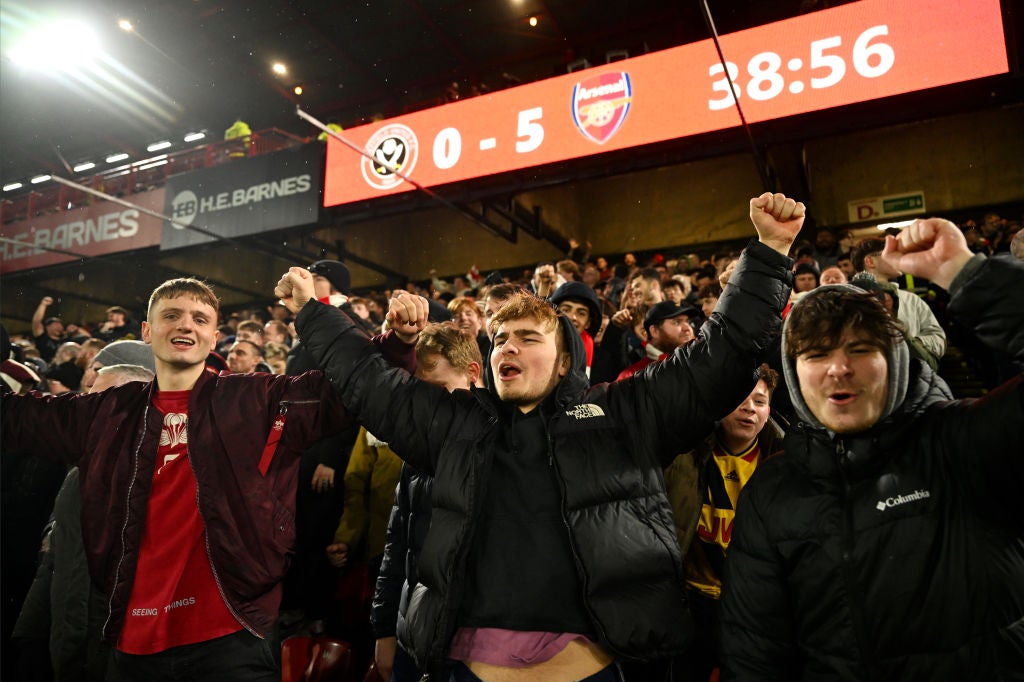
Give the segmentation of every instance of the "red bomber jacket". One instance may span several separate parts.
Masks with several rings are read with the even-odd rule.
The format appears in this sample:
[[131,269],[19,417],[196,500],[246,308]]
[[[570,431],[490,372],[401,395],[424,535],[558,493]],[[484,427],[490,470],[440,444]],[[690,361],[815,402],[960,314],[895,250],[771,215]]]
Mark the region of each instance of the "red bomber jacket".
[[[272,629],[280,605],[281,583],[295,548],[294,508],[300,453],[314,442],[347,427],[352,420],[322,372],[312,371],[295,377],[266,374],[221,375],[205,371],[191,391],[187,429],[188,453],[197,483],[197,504],[206,529],[206,546],[216,582],[231,613],[251,633],[264,638]],[[83,541],[92,582],[108,596],[108,613],[103,636],[115,643],[120,632],[135,575],[162,424],[161,414],[150,405],[155,383],[132,382],[97,394],[55,396],[3,396],[2,443],[5,452],[28,451],[59,457],[80,467]],[[414,370],[414,351],[390,333],[373,339],[393,366]]]

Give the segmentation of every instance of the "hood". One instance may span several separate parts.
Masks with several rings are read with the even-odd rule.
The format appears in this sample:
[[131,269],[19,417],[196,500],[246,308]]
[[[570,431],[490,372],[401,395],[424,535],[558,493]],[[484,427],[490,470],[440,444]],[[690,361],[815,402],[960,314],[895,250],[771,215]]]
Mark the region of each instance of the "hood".
[[[584,393],[589,389],[590,383],[586,373],[586,353],[582,338],[571,321],[564,315],[558,312],[559,331],[562,335],[565,346],[569,351],[571,359],[569,372],[565,375],[557,385],[553,396],[557,407],[570,406],[576,404]],[[495,384],[489,354],[485,361],[485,383],[488,391],[497,402],[497,394],[495,390]],[[547,400],[551,399],[550,395]]]
[[556,403],[558,407],[568,407],[578,403],[583,394],[589,389],[590,382],[586,372],[586,353],[582,338],[571,321],[565,315],[559,314],[558,318],[559,326],[566,348],[570,351],[571,361],[569,372],[562,379],[557,386],[555,392]]
[[562,301],[571,300],[584,304],[588,309],[590,317],[590,324],[586,330],[592,337],[596,337],[602,322],[602,315],[599,300],[593,288],[582,282],[569,281],[558,287],[550,297],[550,302],[557,307]]
[[[888,369],[888,395],[885,407],[877,423],[882,422],[902,407],[906,398],[910,371],[910,353],[906,341],[900,341],[885,355]],[[793,317],[792,309],[784,322],[782,341],[782,363],[784,377],[795,412],[801,421],[816,429],[829,431],[830,435],[834,435],[813,415],[802,396],[794,358],[790,357],[787,350],[787,337]],[[841,289],[854,293],[863,294],[865,290],[848,284],[837,284],[819,287],[805,294],[794,304],[793,309],[820,295],[822,291]]]

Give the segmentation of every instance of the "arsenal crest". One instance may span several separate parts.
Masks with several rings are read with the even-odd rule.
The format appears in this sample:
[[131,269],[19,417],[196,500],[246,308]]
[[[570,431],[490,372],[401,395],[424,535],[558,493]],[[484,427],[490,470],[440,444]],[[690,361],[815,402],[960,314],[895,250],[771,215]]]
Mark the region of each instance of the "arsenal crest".
[[575,124],[582,134],[592,141],[603,144],[613,136],[625,121],[631,102],[631,82],[628,74],[624,72],[612,72],[593,76],[576,84],[573,90],[572,112]]

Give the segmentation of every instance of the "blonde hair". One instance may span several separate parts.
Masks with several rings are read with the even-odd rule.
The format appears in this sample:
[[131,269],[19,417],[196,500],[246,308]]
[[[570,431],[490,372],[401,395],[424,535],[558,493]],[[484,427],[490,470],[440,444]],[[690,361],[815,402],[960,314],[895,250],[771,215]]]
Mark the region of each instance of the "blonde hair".
[[432,323],[427,325],[420,334],[416,344],[417,363],[423,363],[431,355],[440,355],[445,358],[452,367],[461,372],[467,371],[470,363],[475,362],[482,367],[482,357],[478,346],[475,340],[465,337],[459,330],[447,323]]

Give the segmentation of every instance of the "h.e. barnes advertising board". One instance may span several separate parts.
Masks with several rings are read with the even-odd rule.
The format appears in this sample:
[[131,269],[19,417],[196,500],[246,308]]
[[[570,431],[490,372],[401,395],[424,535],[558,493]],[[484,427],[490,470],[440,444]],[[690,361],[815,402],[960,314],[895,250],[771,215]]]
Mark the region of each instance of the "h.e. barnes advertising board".
[[[107,201],[98,201],[93,204],[65,211],[30,217],[0,226],[0,236],[13,242],[0,242],[0,270],[3,274],[74,261],[80,256],[99,256],[151,247],[159,244],[162,221],[139,210]],[[131,195],[129,201],[144,209],[160,213],[164,207],[164,188]]]
[[323,162],[323,147],[313,144],[259,156],[231,161],[223,165],[170,177],[167,182],[165,214],[181,225],[164,221],[160,245],[162,250],[172,249],[214,241],[213,237],[183,226],[194,226],[222,237],[235,238],[290,227],[315,223],[318,219]]

